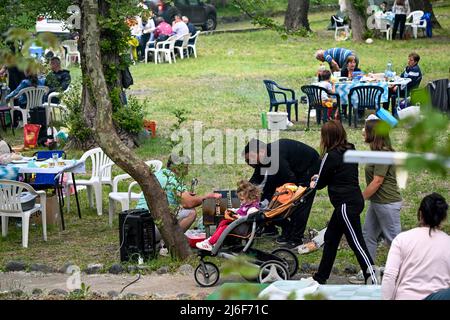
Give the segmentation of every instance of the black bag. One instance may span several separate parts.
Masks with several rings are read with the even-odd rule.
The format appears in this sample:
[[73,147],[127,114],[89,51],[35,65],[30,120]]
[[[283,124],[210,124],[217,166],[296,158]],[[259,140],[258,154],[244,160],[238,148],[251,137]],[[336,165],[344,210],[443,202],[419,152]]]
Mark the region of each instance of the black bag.
[[125,68],[127,69],[122,70],[122,84],[123,88],[127,89],[128,88],[132,85],[134,84],[133,79],[133,78],[130,71],[128,67]]

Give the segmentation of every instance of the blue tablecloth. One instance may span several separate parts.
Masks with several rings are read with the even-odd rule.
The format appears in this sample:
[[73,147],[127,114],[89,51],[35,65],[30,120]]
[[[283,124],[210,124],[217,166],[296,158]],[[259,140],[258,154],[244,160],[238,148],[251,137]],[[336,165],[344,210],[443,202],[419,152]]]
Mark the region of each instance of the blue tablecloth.
[[[388,102],[388,83],[384,81],[376,82],[357,82],[353,81],[351,82],[335,82],[335,90],[337,94],[339,94],[341,101],[341,105],[348,105],[348,96],[350,89],[359,86],[381,86],[384,90],[383,94],[381,98],[381,102]],[[357,96],[355,93],[352,98],[352,103],[353,105],[357,104]]]

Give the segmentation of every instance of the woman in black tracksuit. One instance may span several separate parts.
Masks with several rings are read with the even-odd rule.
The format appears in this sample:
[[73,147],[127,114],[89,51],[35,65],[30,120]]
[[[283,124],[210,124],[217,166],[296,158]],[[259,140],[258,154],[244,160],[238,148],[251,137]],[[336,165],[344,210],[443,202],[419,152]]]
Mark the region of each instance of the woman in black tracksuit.
[[369,254],[363,237],[360,219],[360,215],[364,208],[364,201],[361,190],[359,186],[358,173],[358,164],[348,163],[343,163],[343,155],[348,150],[354,150],[354,145],[348,143],[346,133],[342,125],[339,121],[329,121],[322,126],[321,133],[321,146],[322,158],[326,157],[319,179],[317,175],[312,177],[311,187],[321,189],[328,185],[328,192],[330,200],[334,208],[333,213],[325,234],[325,240],[322,258],[318,270],[312,278],[321,284],[325,284],[330,275],[342,235],[345,234],[347,241],[354,252],[361,267],[364,272],[365,279],[371,278],[373,284],[377,284],[377,280],[373,267],[373,261]]

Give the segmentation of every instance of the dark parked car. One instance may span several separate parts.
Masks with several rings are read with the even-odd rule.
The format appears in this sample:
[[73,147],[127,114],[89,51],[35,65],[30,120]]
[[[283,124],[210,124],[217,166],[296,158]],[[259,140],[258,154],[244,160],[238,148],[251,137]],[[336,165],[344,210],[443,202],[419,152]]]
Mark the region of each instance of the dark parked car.
[[189,18],[190,22],[197,26],[201,27],[204,30],[215,30],[217,25],[217,15],[215,7],[213,5],[205,3],[200,0],[175,0],[174,2],[175,8],[168,7],[162,15],[170,24],[173,20],[173,16],[178,13]]

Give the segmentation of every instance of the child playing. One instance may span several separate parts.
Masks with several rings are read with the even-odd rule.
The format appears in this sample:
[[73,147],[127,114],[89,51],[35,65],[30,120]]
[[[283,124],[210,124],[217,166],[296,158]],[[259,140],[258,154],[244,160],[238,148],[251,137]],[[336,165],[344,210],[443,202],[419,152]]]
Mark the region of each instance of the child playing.
[[[334,106],[335,105],[332,98],[327,95],[327,93],[323,92],[322,93],[322,103],[323,109],[321,110],[323,123],[325,123],[330,119],[332,118],[332,114]],[[318,86],[322,87],[328,91],[329,92],[334,93],[335,91],[335,84],[330,81],[331,77],[331,72],[328,70],[324,70],[323,72],[322,70],[320,77],[321,77],[321,81],[319,82]]]
[[259,210],[259,203],[260,199],[261,191],[258,187],[249,182],[245,180],[241,180],[238,184],[237,193],[241,203],[240,207],[237,209],[228,209],[225,213],[225,217],[219,224],[216,230],[213,235],[209,238],[201,242],[196,243],[197,248],[202,250],[211,251],[214,245],[217,241],[227,226],[235,220],[245,216],[248,214],[255,212]]

